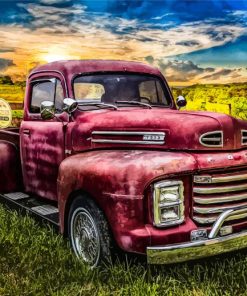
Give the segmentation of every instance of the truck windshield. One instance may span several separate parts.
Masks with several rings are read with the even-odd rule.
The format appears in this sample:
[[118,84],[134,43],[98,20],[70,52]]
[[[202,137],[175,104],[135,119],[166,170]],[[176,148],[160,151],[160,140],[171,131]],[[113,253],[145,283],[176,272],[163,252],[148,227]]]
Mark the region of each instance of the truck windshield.
[[[171,105],[171,99],[165,85],[162,80],[155,76],[142,74],[132,74],[128,73],[112,74],[107,73],[103,74],[99,74],[78,76],[74,81],[74,94],[75,98],[79,103],[100,102],[108,104],[115,104],[121,107],[125,107],[138,106],[138,104],[128,104],[128,102],[136,102],[145,103],[154,106],[160,106],[167,107]],[[122,100],[124,104],[120,104]]]

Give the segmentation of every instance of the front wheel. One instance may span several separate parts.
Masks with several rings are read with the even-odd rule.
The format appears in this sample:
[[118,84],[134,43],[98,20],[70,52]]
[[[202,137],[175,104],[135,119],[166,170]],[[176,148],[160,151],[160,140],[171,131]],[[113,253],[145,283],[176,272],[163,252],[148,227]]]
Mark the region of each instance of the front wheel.
[[70,241],[74,252],[78,258],[82,260],[86,263],[92,268],[99,266],[102,262],[109,262],[111,257],[110,246],[111,241],[107,222],[102,212],[92,200],[86,196],[82,196],[76,198],[73,202],[70,208],[68,219],[68,232]]

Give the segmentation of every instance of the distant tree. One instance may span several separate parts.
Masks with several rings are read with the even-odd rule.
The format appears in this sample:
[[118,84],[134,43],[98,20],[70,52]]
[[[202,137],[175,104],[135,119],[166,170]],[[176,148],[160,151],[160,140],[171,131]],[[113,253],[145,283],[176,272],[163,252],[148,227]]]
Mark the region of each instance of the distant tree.
[[2,84],[13,85],[14,84],[10,76],[3,76],[1,77],[0,78],[0,83]]
[[22,91],[25,91],[26,83],[26,81],[16,81],[15,84],[16,85],[21,87]]

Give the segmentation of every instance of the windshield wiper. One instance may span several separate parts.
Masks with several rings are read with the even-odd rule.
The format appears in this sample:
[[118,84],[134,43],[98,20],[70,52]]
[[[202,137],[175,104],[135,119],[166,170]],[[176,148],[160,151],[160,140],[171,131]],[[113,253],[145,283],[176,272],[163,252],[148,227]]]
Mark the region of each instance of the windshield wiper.
[[78,103],[78,106],[93,106],[100,107],[113,108],[114,110],[118,110],[118,107],[112,104],[107,104],[99,102],[90,102],[86,103]]
[[122,104],[138,105],[144,106],[150,108],[148,109],[152,109],[152,106],[146,103],[141,102],[137,101],[115,101],[115,103]]

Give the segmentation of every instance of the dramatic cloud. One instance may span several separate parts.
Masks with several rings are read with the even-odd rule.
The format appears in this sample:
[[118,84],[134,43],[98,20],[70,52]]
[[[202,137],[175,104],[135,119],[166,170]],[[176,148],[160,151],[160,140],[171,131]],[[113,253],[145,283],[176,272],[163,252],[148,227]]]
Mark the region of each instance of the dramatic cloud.
[[72,1],[70,0],[40,0],[40,3],[48,5],[58,4],[62,4],[67,3]]
[[191,61],[173,60],[162,59],[158,60],[151,59],[150,55],[148,58],[153,64],[158,66],[162,71],[169,82],[174,83],[182,84],[190,82],[191,83],[196,83],[201,82],[205,83],[234,82],[241,82],[246,81],[247,73],[246,69],[240,68],[227,69],[227,68],[202,67],[195,64]]
[[0,53],[11,52],[15,51],[12,49],[14,48],[0,48]]
[[[156,7],[151,13],[152,6],[149,1],[142,1],[141,6],[139,1],[123,1],[118,7],[114,1],[80,1],[83,5],[73,1],[47,0],[39,0],[39,4],[28,1],[17,5],[21,12],[18,17],[23,21],[9,23],[9,21],[0,25],[0,58],[7,60],[12,60],[16,66],[5,67],[6,73],[14,77],[26,76],[28,72],[34,65],[60,59],[85,59],[89,58],[108,59],[120,59],[144,61],[159,66],[170,81],[188,83],[192,81],[203,81],[207,79],[214,79],[218,74],[221,79],[226,77],[231,78],[235,75],[240,80],[247,80],[246,71],[229,69],[230,73],[216,72],[222,68],[206,67],[195,64],[191,61],[180,61],[179,57],[172,60],[167,58],[222,46],[233,42],[246,34],[245,16],[243,11],[228,11],[224,18],[220,18],[220,9],[218,17],[193,21],[177,21],[177,12],[163,11]],[[93,7],[103,7],[105,11],[88,10]],[[170,1],[170,7],[174,8],[174,1]],[[184,13],[180,12],[180,17]]]
[[191,61],[165,60],[159,60],[158,63],[159,68],[162,70],[166,77],[169,81],[173,81],[175,80],[179,82],[183,82],[190,81],[200,74],[205,73],[214,72],[214,68],[203,68],[196,65]]
[[10,66],[14,66],[14,65],[13,61],[8,59],[4,59],[0,58],[0,72],[3,71]]

